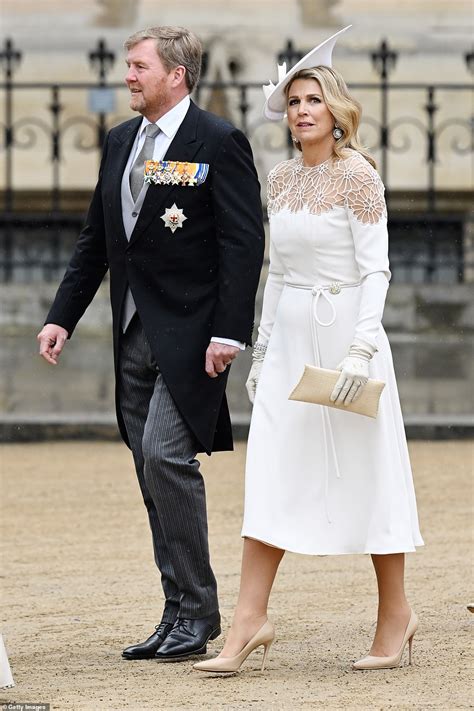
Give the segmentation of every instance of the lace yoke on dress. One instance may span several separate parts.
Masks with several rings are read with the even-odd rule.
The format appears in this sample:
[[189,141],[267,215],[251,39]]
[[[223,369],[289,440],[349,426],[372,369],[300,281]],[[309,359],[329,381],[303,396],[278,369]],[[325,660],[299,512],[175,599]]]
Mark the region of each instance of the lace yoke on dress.
[[274,215],[284,209],[294,212],[305,210],[312,214],[321,215],[337,207],[348,207],[359,222],[367,224],[375,224],[386,217],[386,209],[383,184],[377,172],[360,153],[355,152],[350,157],[343,159],[329,160],[317,166],[305,167],[300,156],[277,165],[268,175],[268,216]]

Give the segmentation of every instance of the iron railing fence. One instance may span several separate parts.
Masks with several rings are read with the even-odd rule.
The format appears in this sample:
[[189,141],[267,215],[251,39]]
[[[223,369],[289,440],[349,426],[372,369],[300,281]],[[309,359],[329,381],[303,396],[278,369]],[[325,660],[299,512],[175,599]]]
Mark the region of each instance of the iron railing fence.
[[[360,130],[371,152],[378,156],[378,167],[390,201],[391,192],[390,159],[404,153],[409,160],[412,149],[423,146],[425,179],[422,187],[425,197],[425,206],[428,211],[436,210],[439,190],[450,190],[450,185],[440,185],[437,174],[440,152],[466,158],[464,169],[467,173],[470,169],[468,157],[474,149],[473,118],[468,116],[469,97],[473,95],[473,86],[469,84],[447,84],[395,83],[387,87],[377,83],[358,83],[349,85],[356,92],[374,92],[382,95],[380,117],[363,116]],[[96,92],[97,102],[111,92],[127,92],[122,83],[112,83],[99,88],[91,82],[52,83],[28,82],[7,84],[3,82],[0,87],[5,93],[3,126],[0,124],[3,136],[0,149],[4,156],[4,209],[8,212],[15,208],[13,179],[15,151],[32,151],[40,145],[49,147],[49,170],[50,210],[61,209],[60,193],[63,188],[61,165],[64,159],[63,143],[68,133],[76,131],[74,148],[77,153],[97,153],[97,163],[107,130],[131,116],[100,112],[94,115],[69,115],[63,122],[60,118],[67,104],[67,92]],[[197,103],[204,92],[218,92],[238,98],[238,103],[232,102],[234,123],[258,143],[256,150],[291,157],[295,151],[288,131],[283,124],[269,124],[260,116],[255,117],[255,108],[261,106],[261,83],[217,82],[202,81],[194,96]],[[50,115],[48,120],[42,116],[24,116],[15,121],[13,109],[13,94],[28,91],[45,91],[44,105]],[[440,107],[437,95],[445,93],[449,104],[449,95],[466,96],[460,101],[466,108],[466,116],[445,118],[437,124],[434,117]],[[389,94],[404,94],[404,102],[410,105],[422,104],[419,115],[398,116],[392,120],[387,114],[386,101]],[[439,143],[450,130],[453,134],[441,150]],[[418,101],[406,97],[419,93]],[[252,92],[257,94],[252,103],[249,96]]]
[[[350,87],[358,97],[367,97],[374,111],[362,119],[361,136],[376,158],[384,182],[391,221],[392,264],[397,281],[463,281],[465,273],[474,267],[465,239],[470,169],[469,155],[473,150],[472,83],[394,83],[388,79],[397,56],[385,41],[370,56],[379,77],[379,82],[350,83]],[[106,133],[110,127],[130,117],[125,101],[126,89],[123,83],[106,81],[115,57],[102,39],[88,57],[97,71],[97,82],[14,82],[13,75],[22,55],[8,39],[0,56],[4,77],[0,89],[4,94],[1,152],[3,156],[3,213],[0,218],[0,278],[4,280],[25,280],[27,274],[56,280],[58,270],[62,270],[74,238],[83,220],[83,215],[73,213],[68,205],[76,189],[70,179],[78,164],[71,160],[71,151],[80,162],[88,154],[95,154],[96,162],[87,173],[95,174]],[[261,117],[261,82],[208,81],[205,74],[193,97],[199,105],[216,107],[247,134],[252,144],[261,179],[274,163],[293,154],[293,145],[284,123],[270,124]],[[25,207],[25,192],[32,195],[38,187],[26,174],[19,183],[15,160],[20,152],[45,154],[41,169],[43,201],[41,213],[33,213]],[[40,92],[43,109],[34,115],[20,114],[15,105],[29,92]],[[302,55],[289,44],[279,56],[291,65]],[[395,183],[393,165],[400,174],[400,161],[406,165],[406,187]],[[78,115],[73,108],[80,94],[88,100],[88,108]],[[450,182],[445,181],[446,163],[453,163]],[[418,172],[416,190],[411,179],[416,166]],[[465,55],[468,68],[473,64],[472,55]],[[123,115],[116,105],[123,101]],[[400,192],[405,198],[400,208]],[[417,202],[411,210],[409,202]]]

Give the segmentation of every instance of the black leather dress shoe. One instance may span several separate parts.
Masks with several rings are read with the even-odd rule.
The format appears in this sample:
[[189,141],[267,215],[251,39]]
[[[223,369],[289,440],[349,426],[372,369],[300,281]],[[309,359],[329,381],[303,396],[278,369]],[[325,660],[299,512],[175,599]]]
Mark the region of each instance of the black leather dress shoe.
[[194,619],[178,618],[173,628],[155,654],[156,659],[163,661],[182,661],[194,656],[206,653],[207,646],[207,642],[216,638],[220,635],[221,631],[220,620],[220,614],[217,612],[210,616],[204,618]]
[[166,623],[162,622],[155,627],[155,631],[147,640],[142,643],[130,646],[124,649],[122,653],[122,656],[127,659],[143,659],[154,658],[157,651],[173,628],[174,623]]

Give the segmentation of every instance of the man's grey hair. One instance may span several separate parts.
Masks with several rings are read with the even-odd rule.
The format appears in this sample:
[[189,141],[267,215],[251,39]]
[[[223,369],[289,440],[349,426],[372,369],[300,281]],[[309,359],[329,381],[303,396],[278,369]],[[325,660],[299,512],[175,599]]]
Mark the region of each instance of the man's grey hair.
[[155,40],[157,53],[165,68],[168,72],[178,66],[184,66],[186,70],[185,77],[186,84],[190,93],[198,82],[201,70],[202,54],[202,46],[197,36],[186,28],[178,26],[160,26],[144,29],[133,34],[124,42],[124,49],[129,50],[144,40],[151,39]]

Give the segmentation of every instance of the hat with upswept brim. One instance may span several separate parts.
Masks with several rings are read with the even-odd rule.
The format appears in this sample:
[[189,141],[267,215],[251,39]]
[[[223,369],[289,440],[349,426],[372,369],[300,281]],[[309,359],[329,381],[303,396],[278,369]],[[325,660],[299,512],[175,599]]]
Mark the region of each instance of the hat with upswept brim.
[[305,69],[323,65],[332,67],[332,52],[335,44],[339,36],[348,30],[352,25],[350,25],[336,33],[317,46],[308,53],[293,67],[287,72],[285,63],[278,65],[278,82],[275,86],[271,81],[268,85],[262,85],[266,100],[263,111],[265,117],[274,121],[281,120],[284,116],[286,112],[286,98],[284,89],[291,77],[299,71]]

